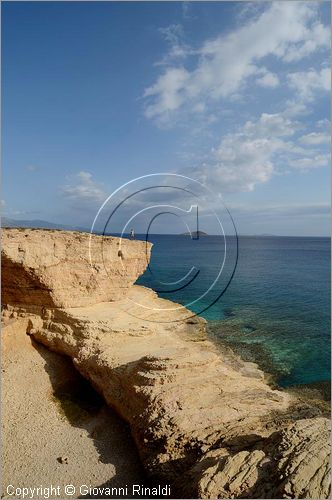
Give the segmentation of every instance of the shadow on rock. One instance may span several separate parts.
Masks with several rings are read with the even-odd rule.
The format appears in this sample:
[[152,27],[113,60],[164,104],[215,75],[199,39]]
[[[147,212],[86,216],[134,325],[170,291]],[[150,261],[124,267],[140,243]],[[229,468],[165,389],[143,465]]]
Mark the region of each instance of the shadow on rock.
[[[80,375],[73,365],[69,357],[64,356],[54,353],[35,341],[31,340],[33,346],[45,362],[44,366],[52,385],[52,399],[57,406],[62,418],[66,418],[71,425],[87,432],[99,454],[99,459],[103,464],[112,463],[116,470],[116,475],[102,487],[117,488],[128,486],[128,491],[131,491],[130,477],[137,477],[137,466],[140,470],[140,476],[143,480],[144,485],[148,485],[143,468],[140,463],[136,447],[127,424],[107,406],[101,396],[94,390],[89,382]],[[124,450],[130,450],[130,455],[136,458],[129,460]],[[132,498],[121,495],[113,498]]]

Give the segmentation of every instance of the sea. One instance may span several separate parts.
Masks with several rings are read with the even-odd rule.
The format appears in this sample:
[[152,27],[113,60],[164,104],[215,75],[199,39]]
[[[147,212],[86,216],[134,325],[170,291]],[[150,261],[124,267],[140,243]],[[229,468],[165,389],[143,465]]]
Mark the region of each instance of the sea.
[[[257,362],[261,368],[272,375],[279,386],[284,387],[300,386],[304,384],[325,383],[331,379],[330,366],[331,351],[330,336],[330,278],[331,244],[330,238],[312,237],[242,236],[237,237],[204,236],[194,239],[187,235],[149,235],[149,241],[153,243],[151,261],[145,273],[138,279],[137,283],[155,289],[160,296],[183,304],[194,313],[199,314],[208,321],[208,333],[215,342],[228,345],[244,359]],[[144,235],[135,237],[144,240]]]

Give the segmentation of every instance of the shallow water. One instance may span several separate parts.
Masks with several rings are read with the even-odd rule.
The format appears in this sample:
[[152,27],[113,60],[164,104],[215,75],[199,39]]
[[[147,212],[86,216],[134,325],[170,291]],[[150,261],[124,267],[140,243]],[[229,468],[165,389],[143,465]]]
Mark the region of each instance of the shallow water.
[[[151,235],[150,239],[154,244],[150,267],[137,282],[155,289],[160,296],[182,303],[195,312],[204,311],[200,314],[209,321],[209,331],[214,338],[230,345],[246,359],[255,360],[266,370],[274,374],[280,386],[289,386],[330,380],[330,238],[272,237],[240,237],[238,241],[239,248],[237,270],[228,288],[215,304],[209,307],[227,284],[234,267],[236,254],[236,240],[232,238],[227,239],[226,262],[221,277],[208,293],[194,303],[213,283],[225,255],[224,241],[218,236],[202,237],[196,242],[188,236]],[[191,272],[184,280],[180,280],[193,268]]]

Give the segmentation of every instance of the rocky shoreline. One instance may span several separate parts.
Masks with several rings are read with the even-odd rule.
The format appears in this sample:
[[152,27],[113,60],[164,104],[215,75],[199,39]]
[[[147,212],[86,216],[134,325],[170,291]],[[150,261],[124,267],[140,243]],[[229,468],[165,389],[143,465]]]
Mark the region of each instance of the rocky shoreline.
[[151,249],[143,242],[104,238],[76,232],[4,229],[2,241],[2,298],[4,323],[26,320],[26,331],[34,340],[55,352],[69,356],[78,370],[129,425],[144,467],[152,482],[171,485],[171,497],[203,498],[328,498],[330,493],[329,442],[329,420],[325,410],[296,395],[270,387],[263,373],[257,366],[221,352],[207,337],[204,319],[188,316],[188,311],[182,307],[160,298],[151,290],[133,284],[146,267]]

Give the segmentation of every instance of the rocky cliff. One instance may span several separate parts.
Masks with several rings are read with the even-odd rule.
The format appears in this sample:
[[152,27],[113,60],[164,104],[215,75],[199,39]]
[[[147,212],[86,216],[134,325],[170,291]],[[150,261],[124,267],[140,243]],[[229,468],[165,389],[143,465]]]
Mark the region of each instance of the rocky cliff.
[[2,304],[32,305],[56,308],[87,306],[96,303],[117,300],[125,295],[128,289],[145,270],[150,258],[151,244],[139,241],[130,241],[118,238],[93,236],[87,233],[32,229],[4,229],[2,236]]
[[[87,378],[104,398],[129,424],[144,466],[152,478],[172,484],[172,494],[192,498],[328,498],[330,490],[329,445],[329,424],[324,407],[315,406],[283,391],[272,389],[267,383],[263,374],[255,365],[243,362],[230,353],[223,353],[207,339],[204,320],[197,317],[188,319],[188,311],[156,296],[151,290],[131,285],[146,266],[148,251],[142,242],[125,241],[119,251],[120,240],[93,236],[90,244],[95,250],[96,268],[92,270],[88,252],[88,235],[57,231],[5,230],[3,237],[3,298],[5,319],[19,317],[28,318],[27,333],[52,350],[70,356],[79,372]],[[106,261],[96,256],[106,253]],[[100,253],[100,246],[110,251]]]

